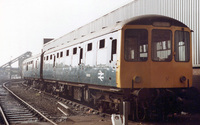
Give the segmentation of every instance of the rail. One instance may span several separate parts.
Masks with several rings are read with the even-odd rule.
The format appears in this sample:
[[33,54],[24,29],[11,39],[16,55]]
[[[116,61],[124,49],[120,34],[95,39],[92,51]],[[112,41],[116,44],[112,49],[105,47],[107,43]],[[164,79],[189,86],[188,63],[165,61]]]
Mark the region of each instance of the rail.
[[15,97],[19,100],[25,105],[31,109],[31,110],[35,112],[39,115],[44,119],[54,125],[58,125],[56,123],[49,119],[36,109],[23,100],[14,93],[4,85],[9,82],[5,82],[4,84],[3,82],[3,87],[8,91]]
[[3,110],[2,109],[1,105],[0,107],[0,111],[3,118],[3,120],[6,125],[9,125],[8,121]]

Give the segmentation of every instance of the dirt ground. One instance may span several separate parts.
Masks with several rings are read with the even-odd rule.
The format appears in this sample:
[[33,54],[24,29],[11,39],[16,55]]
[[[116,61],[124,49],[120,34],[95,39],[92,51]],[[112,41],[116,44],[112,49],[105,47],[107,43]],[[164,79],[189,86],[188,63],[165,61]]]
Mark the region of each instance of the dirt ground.
[[[57,124],[60,125],[112,125],[112,124],[111,120],[107,117],[108,118],[103,118],[99,116],[95,115],[91,115],[87,116],[71,116],[64,121],[63,121]],[[49,123],[43,122],[38,123],[38,122],[36,123],[21,123],[16,125],[49,125]]]
[[110,118],[107,117],[105,118],[102,117],[97,115],[91,115],[87,116],[73,116],[69,117],[69,119],[64,122],[59,124],[60,125],[67,125],[65,124],[70,125],[112,125],[112,123],[110,119]]
[[[58,102],[59,100],[51,96],[45,94],[41,92],[36,91],[31,88],[24,86],[20,83],[13,83],[7,85],[9,89],[10,89],[20,97],[26,101],[31,105],[37,109],[42,109],[43,113],[46,114],[50,115],[51,117],[55,117],[56,121],[54,121],[60,125],[103,125],[111,125],[111,118],[107,116],[101,115],[93,114],[89,112],[82,112],[70,106],[67,106],[71,108],[70,112],[71,113],[66,116],[58,110]],[[44,125],[47,123],[36,123],[38,124]],[[32,125],[36,124],[34,123],[27,123]],[[22,124],[24,125],[28,124],[26,123]]]
[[[71,108],[71,112],[72,113],[67,116],[66,116],[57,109],[58,105],[58,99],[55,98],[51,96],[46,95],[41,92],[36,91],[28,87],[26,87],[21,84],[17,83],[13,83],[11,87],[11,85],[7,86],[12,89],[15,93],[26,101],[30,104],[37,108],[44,110],[44,114],[47,113],[56,119],[56,123],[59,125],[112,125],[111,117],[100,114],[99,115],[90,113],[88,112],[83,112],[75,108],[68,106]],[[199,125],[200,123],[200,116],[199,114],[195,114],[191,115],[189,114],[185,114],[187,115],[175,116],[175,118],[168,119],[167,121],[159,121],[141,122],[137,122],[129,121],[129,125],[177,125]],[[47,125],[47,123],[42,122],[40,123],[26,123],[20,125]]]

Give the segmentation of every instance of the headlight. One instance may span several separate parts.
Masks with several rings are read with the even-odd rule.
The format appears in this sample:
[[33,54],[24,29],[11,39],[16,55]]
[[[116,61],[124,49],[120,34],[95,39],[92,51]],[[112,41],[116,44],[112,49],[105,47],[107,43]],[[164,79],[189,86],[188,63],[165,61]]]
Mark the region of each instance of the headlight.
[[185,76],[181,76],[180,78],[180,82],[183,83],[186,81],[186,77]]
[[134,76],[133,79],[135,83],[140,83],[141,81],[141,77],[139,76]]

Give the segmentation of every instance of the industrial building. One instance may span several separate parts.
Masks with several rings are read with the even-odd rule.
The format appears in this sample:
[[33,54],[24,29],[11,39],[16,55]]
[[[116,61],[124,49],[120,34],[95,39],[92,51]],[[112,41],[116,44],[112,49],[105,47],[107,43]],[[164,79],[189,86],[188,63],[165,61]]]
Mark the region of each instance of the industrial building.
[[75,42],[79,39],[83,39],[88,35],[94,33],[99,30],[102,29],[107,28],[112,24],[118,23],[131,18],[138,16],[152,14],[164,15],[165,16],[171,17],[180,21],[187,25],[190,28],[194,31],[192,34],[192,39],[193,57],[192,62],[193,60],[193,67],[196,68],[200,67],[200,36],[199,34],[200,30],[199,25],[200,27],[200,15],[199,11],[200,1],[198,0],[133,0],[133,1],[126,5],[121,7],[120,8],[109,13],[84,26],[80,27],[80,28],[73,31],[58,39],[50,41],[49,43],[44,44],[44,51],[48,49],[53,47],[53,44],[55,40],[57,44],[61,45],[66,43]]

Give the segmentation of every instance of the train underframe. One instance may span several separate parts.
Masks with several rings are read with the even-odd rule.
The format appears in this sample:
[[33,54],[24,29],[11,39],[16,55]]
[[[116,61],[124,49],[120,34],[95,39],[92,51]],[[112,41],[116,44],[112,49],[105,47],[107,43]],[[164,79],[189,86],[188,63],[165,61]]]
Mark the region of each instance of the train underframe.
[[182,88],[166,89],[156,88],[150,89],[146,88],[140,89],[119,89],[107,87],[82,84],[77,84],[62,82],[43,80],[26,80],[25,83],[30,85],[36,88],[58,96],[79,102],[90,106],[97,109],[101,112],[111,113],[122,113],[122,105],[123,101],[128,101],[130,105],[129,119],[143,121],[143,120],[159,118],[157,119],[165,119],[169,116],[173,116],[174,114],[178,114],[182,112],[199,112],[200,106],[199,108],[200,100],[199,102],[200,97],[197,89],[193,88]]

